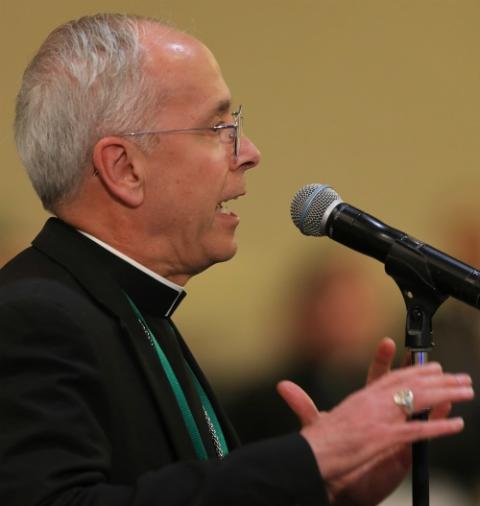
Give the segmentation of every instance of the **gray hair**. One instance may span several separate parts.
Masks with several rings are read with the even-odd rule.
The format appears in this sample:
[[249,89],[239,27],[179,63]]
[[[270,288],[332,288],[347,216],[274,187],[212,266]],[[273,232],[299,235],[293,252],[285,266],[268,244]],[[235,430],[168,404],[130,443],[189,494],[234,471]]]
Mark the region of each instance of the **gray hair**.
[[145,51],[139,39],[149,24],[167,25],[151,18],[113,14],[100,14],[81,18],[60,26],[50,34],[26,69],[16,103],[15,134],[18,152],[34,187],[45,208],[54,212],[60,203],[67,201],[78,191],[89,167],[93,171],[91,159],[95,143],[103,136],[138,129],[149,129],[164,97],[160,91],[146,78],[143,69]]

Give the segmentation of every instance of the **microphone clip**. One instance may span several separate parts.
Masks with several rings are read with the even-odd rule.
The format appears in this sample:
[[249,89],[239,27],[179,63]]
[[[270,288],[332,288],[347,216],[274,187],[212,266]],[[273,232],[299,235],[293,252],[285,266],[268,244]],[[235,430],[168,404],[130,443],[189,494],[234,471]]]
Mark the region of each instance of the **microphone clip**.
[[448,297],[437,289],[430,272],[428,262],[421,250],[423,243],[407,237],[393,243],[385,259],[385,272],[392,277],[400,289],[407,309],[405,333],[405,346],[413,352],[429,352],[434,347],[432,325],[432,317],[440,306]]

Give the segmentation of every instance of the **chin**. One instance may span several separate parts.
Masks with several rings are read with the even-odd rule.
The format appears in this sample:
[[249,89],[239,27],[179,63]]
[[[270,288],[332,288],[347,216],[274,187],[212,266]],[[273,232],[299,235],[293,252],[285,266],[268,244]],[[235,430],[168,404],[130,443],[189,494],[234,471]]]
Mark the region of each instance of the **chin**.
[[210,258],[211,260],[210,265],[217,263],[228,261],[234,257],[237,251],[238,247],[235,241],[232,241],[227,244],[218,245],[211,253]]
[[216,261],[217,262],[224,262],[229,260],[233,258],[237,252],[238,247],[235,243],[227,252],[227,250],[223,251]]
[[[230,236],[229,238],[224,237],[220,241],[218,237],[214,240],[204,241],[200,248],[198,248],[195,256],[191,258],[191,262],[189,262],[190,268],[196,274],[201,272],[218,263],[226,262],[234,257],[237,251],[237,244],[234,238]],[[191,244],[190,246],[195,246]]]

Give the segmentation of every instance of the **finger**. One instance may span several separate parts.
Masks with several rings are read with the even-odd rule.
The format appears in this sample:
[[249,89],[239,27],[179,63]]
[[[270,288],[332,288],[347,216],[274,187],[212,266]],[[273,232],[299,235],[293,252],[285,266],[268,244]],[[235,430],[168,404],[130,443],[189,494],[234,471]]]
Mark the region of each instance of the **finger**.
[[277,391],[279,394],[292,410],[299,418],[302,426],[310,425],[318,415],[318,411],[313,401],[304,390],[294,383],[290,381],[282,381],[277,384]]
[[432,361],[426,364],[414,364],[395,370],[392,374],[399,377],[411,375],[412,374],[416,376],[437,376],[444,373],[441,364]]
[[431,420],[435,420],[445,418],[449,415],[452,409],[452,404],[451,402],[447,402],[438,405],[433,408],[430,413],[429,418]]
[[472,380],[470,375],[463,373],[445,373],[434,375],[426,376],[420,379],[419,382],[423,388],[438,387],[445,387],[468,386],[472,386]]
[[474,396],[474,390],[469,386],[458,386],[456,387],[450,387],[432,388],[427,391],[419,392],[415,401],[415,410],[421,410],[451,402],[462,402],[471,400]]
[[395,353],[396,349],[396,343],[390,338],[387,337],[382,339],[378,345],[368,371],[367,380],[367,384],[371,383],[385,374],[390,371]]
[[407,423],[397,424],[391,428],[395,432],[399,442],[408,443],[426,439],[430,439],[442,436],[452,435],[462,431],[464,427],[464,422],[461,417],[429,421],[411,421]]
[[430,362],[425,365],[415,365],[393,370],[388,375],[384,375],[381,379],[383,385],[399,386],[401,388],[413,387],[413,384],[428,377],[439,378],[443,377],[443,373],[441,365],[435,362]]
[[471,401],[474,397],[474,391],[471,384],[471,379],[469,375],[463,374],[443,374],[435,376],[426,376],[422,378],[416,378],[413,383],[409,383],[414,396],[414,408],[416,413],[425,409],[434,409],[435,418],[440,418],[448,416],[449,408],[448,404],[458,402]]

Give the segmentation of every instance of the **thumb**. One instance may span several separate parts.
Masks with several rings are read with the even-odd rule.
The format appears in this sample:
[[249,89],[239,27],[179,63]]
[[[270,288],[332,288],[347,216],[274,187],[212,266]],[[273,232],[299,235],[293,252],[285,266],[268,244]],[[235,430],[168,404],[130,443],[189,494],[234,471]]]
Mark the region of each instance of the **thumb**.
[[378,379],[390,371],[396,350],[396,343],[390,338],[383,338],[378,345],[368,371],[367,384],[369,384]]
[[277,391],[279,394],[292,410],[299,418],[302,426],[310,425],[318,415],[318,411],[313,401],[303,389],[291,381],[282,381],[277,384]]

